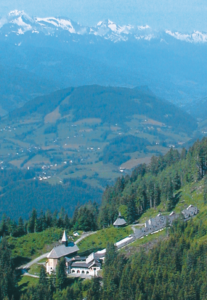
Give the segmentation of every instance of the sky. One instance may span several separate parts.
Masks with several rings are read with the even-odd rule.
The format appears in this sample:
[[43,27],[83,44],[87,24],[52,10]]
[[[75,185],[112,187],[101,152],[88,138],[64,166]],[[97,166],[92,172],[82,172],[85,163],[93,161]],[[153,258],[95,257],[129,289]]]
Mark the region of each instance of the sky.
[[139,25],[145,25],[147,24],[155,29],[164,29],[177,30],[185,32],[194,31],[194,30],[207,31],[207,0],[103,0],[23,0],[0,0],[0,13],[2,17],[10,11],[16,9],[23,10],[31,16],[37,16],[41,17],[52,16],[63,16],[71,19],[84,25],[92,26],[96,24],[101,20],[109,19],[120,25],[126,24]]

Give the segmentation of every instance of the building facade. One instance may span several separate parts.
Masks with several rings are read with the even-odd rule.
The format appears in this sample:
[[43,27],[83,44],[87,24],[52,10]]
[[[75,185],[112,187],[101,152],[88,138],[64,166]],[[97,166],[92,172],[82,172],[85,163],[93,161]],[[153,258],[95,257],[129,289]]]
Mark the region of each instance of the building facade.
[[67,235],[65,231],[64,230],[63,236],[61,242],[62,244],[56,247],[54,247],[48,255],[47,257],[46,268],[46,272],[50,274],[56,271],[56,268],[59,260],[63,257],[66,259],[66,258],[70,258],[72,256],[76,255],[79,249],[77,245],[76,245],[72,242],[68,242]]

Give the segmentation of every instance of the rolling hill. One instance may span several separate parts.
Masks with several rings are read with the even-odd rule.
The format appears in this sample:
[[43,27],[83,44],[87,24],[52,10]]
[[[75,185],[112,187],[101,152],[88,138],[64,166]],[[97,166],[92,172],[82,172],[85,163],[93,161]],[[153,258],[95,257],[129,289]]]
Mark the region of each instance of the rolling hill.
[[[205,33],[197,32],[186,34],[170,31],[157,31],[147,26],[120,26],[109,20],[103,21],[92,27],[82,26],[72,20],[52,17],[48,18],[32,18],[22,11],[14,11],[0,20],[1,27],[0,32],[1,50],[0,65],[6,72],[0,72],[0,80],[4,81],[6,73],[13,75],[12,88],[6,84],[1,105],[0,115],[3,115],[39,95],[72,86],[89,85],[93,84],[132,87],[143,85],[148,85],[155,94],[169,100],[174,103],[181,104],[189,103],[197,99],[206,97],[206,53],[207,41]],[[43,84],[42,88],[37,84],[39,81]],[[10,100],[9,106],[5,98]]]
[[64,185],[65,181],[77,178],[85,183],[101,189],[110,183],[122,173],[127,172],[142,162],[148,162],[151,156],[166,153],[170,147],[181,148],[185,142],[189,142],[197,126],[196,120],[189,115],[171,103],[157,97],[146,87],[139,87],[132,89],[127,88],[107,87],[95,85],[91,86],[73,87],[55,92],[45,96],[38,97],[28,102],[22,107],[13,111],[2,119],[0,125],[0,137],[2,141],[0,151],[2,159],[1,168],[7,169],[12,167],[35,170],[37,180],[48,182],[52,184],[60,183]]

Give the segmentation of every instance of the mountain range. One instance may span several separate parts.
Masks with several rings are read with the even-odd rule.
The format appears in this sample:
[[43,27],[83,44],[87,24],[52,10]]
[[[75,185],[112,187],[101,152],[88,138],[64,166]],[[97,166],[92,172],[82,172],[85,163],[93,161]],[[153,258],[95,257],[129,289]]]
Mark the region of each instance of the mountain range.
[[32,18],[23,11],[13,10],[7,16],[0,19],[1,33],[5,33],[6,39],[11,34],[21,35],[27,33],[37,34],[42,33],[46,35],[58,36],[63,33],[70,35],[84,36],[84,35],[104,37],[103,38],[114,42],[123,41],[127,41],[131,39],[139,40],[142,39],[149,41],[154,39],[158,39],[162,42],[167,42],[170,36],[178,40],[194,43],[207,43],[207,33],[203,33],[195,30],[193,33],[187,33],[173,32],[169,30],[166,30],[162,32],[158,32],[147,25],[142,26],[126,25],[121,26],[116,24],[111,20],[99,21],[96,26],[92,27],[84,26],[67,18],[63,18],[47,17],[43,18],[35,17]]
[[108,87],[96,85],[89,85],[80,87],[71,87],[43,96],[38,97],[26,103],[22,107],[12,111],[0,121],[1,155],[2,163],[0,167],[4,169],[15,167],[33,170],[37,170],[37,178],[52,183],[58,183],[70,179],[76,178],[96,187],[101,188],[118,177],[120,173],[131,169],[142,162],[148,162],[151,156],[164,154],[171,147],[182,148],[185,143],[190,141],[197,129],[197,123],[194,118],[172,103],[157,97],[146,87],[127,88],[119,87]]
[[[206,55],[207,45],[207,34],[202,32],[184,33],[175,32],[168,30],[158,31],[154,30],[147,25],[141,26],[134,26],[128,25],[120,26],[108,20],[100,22],[94,27],[83,26],[66,18],[47,17],[43,18],[31,17],[20,11],[13,11],[0,19],[0,79],[3,84],[0,85],[0,116],[4,115],[36,97],[72,86],[94,85],[126,87],[147,86],[159,97],[170,101],[188,111],[191,104],[206,97],[207,91],[207,59]],[[193,117],[200,117],[199,113]]]

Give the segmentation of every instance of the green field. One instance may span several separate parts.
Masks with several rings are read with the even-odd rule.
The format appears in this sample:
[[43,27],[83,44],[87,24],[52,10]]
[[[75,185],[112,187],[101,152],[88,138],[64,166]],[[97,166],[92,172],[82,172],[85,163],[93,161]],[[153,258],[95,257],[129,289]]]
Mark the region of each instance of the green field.
[[27,261],[49,251],[53,248],[54,244],[58,242],[62,235],[63,231],[62,229],[55,228],[51,228],[39,233],[31,233],[21,237],[17,238],[12,237],[8,237],[8,240],[9,246],[12,251],[12,256],[17,260],[16,262],[18,265],[18,260],[20,264],[25,261]]
[[123,228],[116,228],[112,227],[100,230],[97,233],[90,236],[81,241],[78,245],[80,251],[78,252],[82,253],[86,251],[90,252],[105,249],[108,243],[115,243],[126,237],[133,232],[130,226]]
[[19,289],[21,292],[22,293],[28,289],[29,287],[36,286],[38,283],[39,279],[37,278],[35,278],[27,276],[21,276],[19,281],[18,282]]

